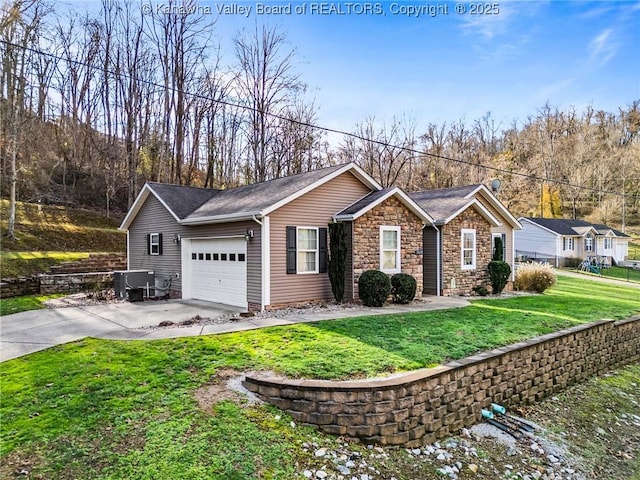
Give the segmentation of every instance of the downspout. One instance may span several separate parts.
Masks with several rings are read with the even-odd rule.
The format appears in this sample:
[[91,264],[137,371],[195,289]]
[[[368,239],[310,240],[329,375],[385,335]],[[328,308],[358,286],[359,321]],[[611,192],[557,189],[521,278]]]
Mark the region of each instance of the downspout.
[[512,245],[512,249],[511,262],[512,262],[511,269],[511,281],[515,283],[515,272],[516,260],[515,251],[516,253],[515,246],[515,229],[512,228],[511,234],[512,238],[511,241]]
[[436,261],[437,269],[437,292],[436,296],[441,297],[441,240],[440,229],[434,225],[434,227],[436,230],[436,235],[437,243],[436,247],[437,263]]
[[261,222],[254,213],[251,219],[261,226],[261,297],[261,305],[260,310],[265,312],[265,307],[270,301],[270,270],[269,266],[270,258],[270,237],[268,217],[263,217]]

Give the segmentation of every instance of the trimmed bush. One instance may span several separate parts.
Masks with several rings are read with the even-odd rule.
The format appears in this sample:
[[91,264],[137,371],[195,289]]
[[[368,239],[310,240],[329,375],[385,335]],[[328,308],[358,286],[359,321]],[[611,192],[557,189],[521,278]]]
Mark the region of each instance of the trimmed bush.
[[509,277],[511,273],[511,268],[507,262],[494,260],[488,263],[488,270],[493,294],[496,295],[501,293],[504,289],[509,280]]
[[394,303],[405,304],[410,303],[415,297],[417,287],[417,283],[414,277],[405,273],[399,273],[392,276],[390,280],[391,286],[391,292]]
[[391,291],[391,284],[388,276],[383,272],[376,270],[369,270],[364,272],[363,272],[358,281],[358,290],[360,299],[365,306],[380,307],[384,305]]
[[488,295],[490,293],[484,285],[479,285],[474,287],[473,286],[473,291],[478,295],[483,297]]
[[541,293],[556,283],[556,275],[551,265],[547,263],[542,264],[538,263],[531,263],[527,264],[523,264],[516,270],[515,287],[517,290],[530,291]]

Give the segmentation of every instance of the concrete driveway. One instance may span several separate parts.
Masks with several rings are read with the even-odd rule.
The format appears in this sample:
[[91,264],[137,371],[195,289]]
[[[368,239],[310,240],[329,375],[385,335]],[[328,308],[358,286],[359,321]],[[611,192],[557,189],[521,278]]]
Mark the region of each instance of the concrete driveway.
[[176,323],[198,316],[214,318],[223,315],[242,311],[229,306],[194,300],[160,300],[162,301],[132,303],[128,302],[113,304],[38,310],[25,312],[0,317],[0,362],[48,348],[52,346],[78,340],[86,337],[111,338],[136,338],[141,335],[136,329],[157,325],[164,320],[170,320]]

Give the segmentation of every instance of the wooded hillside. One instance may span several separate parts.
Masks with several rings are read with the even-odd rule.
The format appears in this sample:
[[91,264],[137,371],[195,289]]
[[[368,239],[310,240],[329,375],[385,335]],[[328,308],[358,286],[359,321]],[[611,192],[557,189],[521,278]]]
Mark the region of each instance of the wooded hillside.
[[116,0],[105,0],[95,16],[53,12],[53,4],[42,0],[10,0],[3,2],[0,14],[0,152],[2,163],[1,196],[26,201],[102,208],[108,214],[125,212],[146,180],[216,188],[227,188],[306,171],[339,162],[355,161],[385,186],[394,184],[414,190],[502,180],[500,199],[517,215],[584,217],[624,228],[640,222],[640,101],[632,98],[616,112],[556,108],[549,104],[510,125],[496,124],[490,113],[477,120],[421,125],[407,118],[384,123],[366,118],[336,145],[329,145],[326,130],[316,122],[318,110],[300,77],[295,51],[288,46],[285,32],[265,26],[236,34],[232,58],[222,58],[215,37],[215,25],[205,15],[142,11],[139,3]]

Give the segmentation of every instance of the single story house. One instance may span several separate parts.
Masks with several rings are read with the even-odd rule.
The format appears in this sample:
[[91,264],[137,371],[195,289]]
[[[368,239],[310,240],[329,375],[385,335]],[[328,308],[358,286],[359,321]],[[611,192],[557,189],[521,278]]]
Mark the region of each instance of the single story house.
[[420,255],[423,227],[432,225],[432,219],[407,195],[398,188],[384,189],[358,166],[350,163],[227,190],[216,190],[152,183],[146,183],[119,228],[127,231],[128,270],[153,270],[157,276],[171,280],[171,290],[183,298],[201,299],[256,310],[317,300],[328,300],[333,297],[327,271],[327,227],[330,222],[341,221],[348,223],[349,257],[346,284],[346,300],[355,298],[358,275],[368,269],[379,269],[390,274],[402,271],[415,276],[422,293],[422,259]]
[[[251,185],[225,190],[214,190],[148,182],[142,189],[120,227],[127,232],[128,269],[154,271],[157,279],[170,280],[172,293],[186,299],[200,299],[256,310],[333,298],[327,271],[328,246],[327,227],[330,222],[345,222],[348,252],[345,286],[345,300],[357,299],[357,278],[366,270],[377,269],[389,274],[403,272],[415,276],[419,294],[472,294],[472,287],[485,280],[494,232],[502,234],[500,228],[505,228],[506,258],[511,259],[511,228],[511,216],[484,186],[469,187],[453,222],[446,215],[438,226],[419,194],[407,194],[397,187],[383,188],[356,164],[349,163]],[[449,275],[449,264],[457,264],[456,273]]]
[[630,237],[622,232],[602,224],[594,224],[584,220],[528,217],[520,217],[520,221],[523,227],[516,235],[516,246],[517,254],[522,257],[537,260],[544,260],[558,267],[567,266],[574,266],[581,261],[589,257],[598,257],[602,263],[616,264],[626,259],[628,255],[628,248]]
[[434,218],[435,229],[424,229],[423,246],[424,292],[429,294],[458,295],[471,293],[476,286],[489,284],[487,265],[492,259],[497,248],[501,248],[500,258],[509,264],[512,270],[511,280],[507,288],[511,288],[514,280],[514,233],[522,227],[518,221],[487,187],[479,184],[459,187],[430,190],[411,193],[411,198]]

